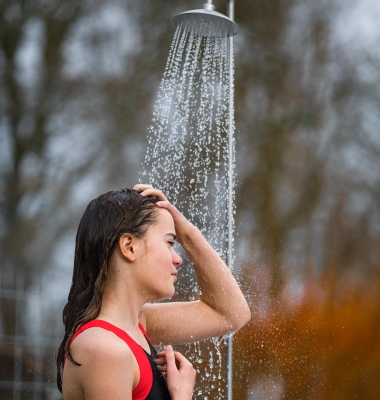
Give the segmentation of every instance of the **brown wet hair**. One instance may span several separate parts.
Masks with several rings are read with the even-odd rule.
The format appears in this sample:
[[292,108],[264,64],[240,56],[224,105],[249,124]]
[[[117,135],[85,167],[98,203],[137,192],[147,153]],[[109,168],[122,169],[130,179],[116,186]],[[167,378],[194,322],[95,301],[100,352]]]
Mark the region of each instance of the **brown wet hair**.
[[70,353],[70,340],[78,328],[87,322],[96,318],[100,312],[105,284],[107,280],[109,260],[115,249],[121,236],[126,233],[139,238],[144,237],[149,226],[153,224],[156,220],[158,208],[154,205],[158,200],[153,197],[143,197],[138,191],[125,188],[115,191],[110,191],[99,196],[89,203],[82,217],[77,231],[72,282],[68,297],[68,301],[63,310],[63,322],[65,326],[65,335],[56,353],[57,375],[57,387],[62,393],[62,378],[61,373],[64,363],[65,356],[72,362],[80,366],[72,357]]

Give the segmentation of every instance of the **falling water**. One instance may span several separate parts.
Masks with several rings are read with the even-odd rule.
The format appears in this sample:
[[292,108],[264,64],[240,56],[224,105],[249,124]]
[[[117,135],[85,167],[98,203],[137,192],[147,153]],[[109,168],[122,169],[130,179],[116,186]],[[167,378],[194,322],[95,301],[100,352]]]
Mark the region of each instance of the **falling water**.
[[[204,37],[183,31],[179,25],[175,33],[154,109],[152,123],[149,129],[149,140],[141,180],[161,189],[176,206],[196,225],[226,262],[228,254],[228,192],[229,156],[234,157],[234,152],[229,150],[228,135],[230,120],[229,116],[230,106],[230,55],[233,50],[227,37]],[[187,346],[184,352],[201,371],[195,393],[195,398],[209,399],[224,398],[224,373],[223,358],[219,339],[208,343],[197,343]],[[177,288],[176,300],[195,300],[199,295],[194,272],[185,265],[180,268],[180,279]]]

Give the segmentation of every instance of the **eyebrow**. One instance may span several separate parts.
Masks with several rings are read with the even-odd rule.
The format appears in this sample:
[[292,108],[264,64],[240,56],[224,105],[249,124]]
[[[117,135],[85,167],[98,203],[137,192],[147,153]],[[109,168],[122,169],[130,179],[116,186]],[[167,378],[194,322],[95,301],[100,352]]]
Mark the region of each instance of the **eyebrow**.
[[175,241],[177,237],[174,233],[173,233],[168,233],[164,236],[172,236]]

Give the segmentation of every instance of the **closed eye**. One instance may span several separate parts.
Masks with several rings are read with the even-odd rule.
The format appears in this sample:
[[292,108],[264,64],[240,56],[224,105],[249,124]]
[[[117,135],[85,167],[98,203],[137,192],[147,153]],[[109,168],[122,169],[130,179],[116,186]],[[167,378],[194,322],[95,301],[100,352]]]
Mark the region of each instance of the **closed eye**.
[[174,241],[168,241],[168,243],[171,244],[169,245],[173,247],[175,243]]

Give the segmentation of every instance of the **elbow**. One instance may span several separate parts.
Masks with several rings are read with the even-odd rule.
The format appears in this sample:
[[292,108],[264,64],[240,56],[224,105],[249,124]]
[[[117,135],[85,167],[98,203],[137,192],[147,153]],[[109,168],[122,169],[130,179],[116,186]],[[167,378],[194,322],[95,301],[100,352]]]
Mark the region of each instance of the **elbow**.
[[252,315],[250,310],[248,306],[244,313],[242,313],[240,326],[239,326],[238,330],[240,329],[248,323],[251,319]]
[[242,326],[246,325],[251,319],[252,317],[252,315],[250,310],[247,305],[247,310],[245,314],[245,317],[244,322]]
[[247,308],[237,316],[234,320],[230,322],[230,332],[228,333],[232,333],[238,331],[250,321],[252,316],[250,310],[247,305]]

